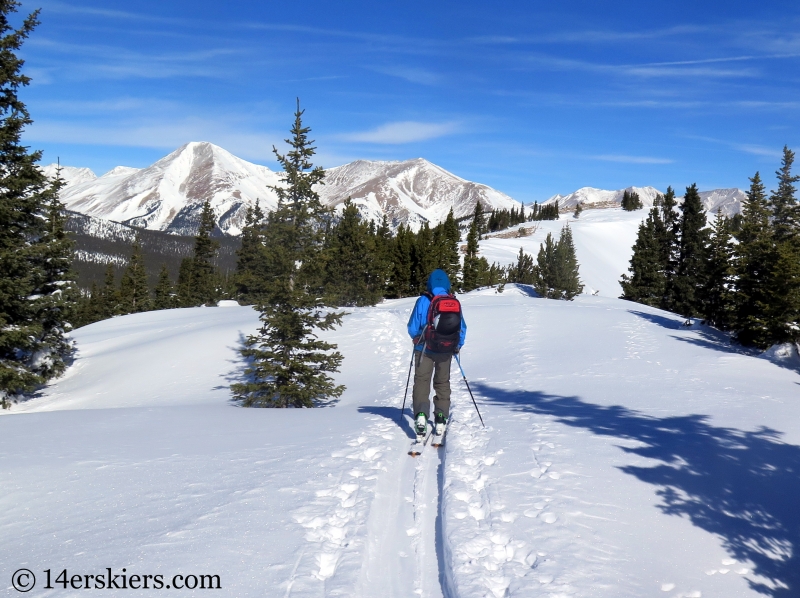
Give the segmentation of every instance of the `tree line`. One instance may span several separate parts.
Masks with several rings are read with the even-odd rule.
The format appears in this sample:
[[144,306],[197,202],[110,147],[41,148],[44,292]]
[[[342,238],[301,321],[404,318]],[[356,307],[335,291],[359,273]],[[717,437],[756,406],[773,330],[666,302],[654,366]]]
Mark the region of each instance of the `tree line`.
[[750,186],[740,214],[730,219],[719,210],[709,227],[696,185],[687,188],[683,203],[678,207],[673,189],[658,198],[639,228],[630,263],[629,273],[622,276],[623,298],[675,312],[689,318],[701,318],[718,329],[731,331],[733,338],[743,345],[764,349],[774,344],[800,341],[800,208],[797,204],[795,184],[800,178],[791,173],[795,155],[788,147],[784,147],[775,190],[768,194],[758,171],[750,180]]

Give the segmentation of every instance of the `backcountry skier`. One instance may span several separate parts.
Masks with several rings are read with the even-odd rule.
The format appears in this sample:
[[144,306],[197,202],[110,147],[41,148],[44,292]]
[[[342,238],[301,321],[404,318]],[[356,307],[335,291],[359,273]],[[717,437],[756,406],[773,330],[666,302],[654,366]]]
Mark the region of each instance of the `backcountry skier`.
[[451,283],[445,271],[436,268],[428,277],[427,290],[417,300],[408,322],[407,330],[414,343],[415,374],[412,394],[415,432],[419,435],[425,434],[430,408],[429,396],[432,378],[435,395],[433,399],[435,432],[438,437],[442,435],[449,417],[451,391],[450,386],[450,369],[452,357],[464,345],[467,327],[458,300],[450,293]]

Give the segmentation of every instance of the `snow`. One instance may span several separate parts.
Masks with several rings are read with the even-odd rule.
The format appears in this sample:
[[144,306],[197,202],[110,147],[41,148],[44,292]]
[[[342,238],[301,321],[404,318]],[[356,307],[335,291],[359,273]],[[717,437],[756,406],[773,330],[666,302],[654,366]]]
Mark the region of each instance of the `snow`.
[[800,587],[800,521],[795,498],[800,490],[800,408],[796,362],[774,361],[732,348],[723,334],[665,312],[613,298],[583,295],[571,303],[536,298],[527,287],[509,285],[501,295],[490,288],[461,296],[470,331],[461,359],[487,427],[483,429],[455,366],[452,373],[453,411],[445,447],[409,458],[410,423],[397,424],[411,353],[404,325],[415,299],[390,300],[375,307],[350,309],[342,328],[328,334],[346,357],[337,381],[348,386],[337,406],[310,410],[242,409],[230,403],[229,385],[242,369],[235,348],[258,326],[257,313],[246,307],[179,309],[118,317],[75,330],[78,358],[62,378],[0,418],[0,538],[0,570],[9,573],[26,566],[40,576],[32,596],[51,595],[41,588],[44,569],[90,574],[127,569],[128,574],[220,574],[225,596],[495,597],[794,596]]
[[[571,226],[579,267],[579,274],[585,286],[584,293],[617,298],[623,293],[619,281],[623,273],[627,273],[632,250],[641,221],[647,216],[648,210],[644,209],[629,212],[618,209],[587,209],[576,219],[568,214],[562,214],[560,220],[531,222],[515,226],[511,230],[525,229],[527,236],[506,238],[498,237],[496,233],[489,233],[480,242],[480,254],[491,263],[496,262],[503,266],[517,262],[519,248],[536,258],[541,244],[549,232],[556,241],[564,225]],[[502,231],[505,237],[508,231]]]

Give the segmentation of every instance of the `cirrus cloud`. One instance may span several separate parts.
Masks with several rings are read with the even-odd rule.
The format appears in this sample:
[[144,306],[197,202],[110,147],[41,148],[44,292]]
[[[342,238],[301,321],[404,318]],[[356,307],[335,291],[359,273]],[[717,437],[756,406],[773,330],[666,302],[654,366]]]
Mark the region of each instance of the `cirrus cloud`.
[[428,140],[460,132],[462,128],[460,123],[454,122],[437,123],[413,121],[403,121],[388,123],[367,131],[346,134],[342,136],[343,140],[379,144],[402,144]]

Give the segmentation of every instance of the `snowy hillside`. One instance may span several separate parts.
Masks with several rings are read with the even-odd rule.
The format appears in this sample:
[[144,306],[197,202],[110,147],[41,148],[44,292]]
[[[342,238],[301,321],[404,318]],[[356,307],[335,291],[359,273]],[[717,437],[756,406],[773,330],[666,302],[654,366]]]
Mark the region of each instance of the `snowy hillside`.
[[[585,210],[578,219],[563,214],[559,220],[524,223],[500,234],[488,234],[480,243],[480,254],[491,263],[496,262],[504,266],[516,262],[520,248],[535,258],[548,233],[557,239],[563,226],[569,224],[572,230],[581,279],[585,286],[584,293],[610,297],[619,297],[622,291],[619,281],[622,274],[628,271],[629,262],[640,222],[647,216],[647,210],[627,211],[619,209]],[[528,236],[516,237],[512,231],[520,229]]]
[[51,179],[55,179],[59,168],[61,179],[64,184],[64,189],[79,184],[95,180],[97,176],[91,169],[83,167],[58,166],[56,163],[40,167],[45,176]]
[[[625,191],[634,192],[638,194],[643,205],[647,208],[651,207],[656,196],[663,193],[653,187],[630,187],[618,190],[605,190],[588,187],[584,187],[567,195],[554,195],[542,204],[551,204],[558,201],[560,208],[573,210],[579,202],[585,207],[601,208],[612,207],[618,207],[621,203]],[[742,203],[746,198],[745,192],[737,188],[704,191],[699,193],[704,206],[709,213],[716,213],[720,208],[727,217],[740,212]],[[681,196],[676,198],[680,202],[684,198]]]
[[373,308],[355,308],[331,337],[346,357],[338,380],[349,387],[337,407],[313,410],[247,410],[230,405],[228,386],[240,369],[234,347],[257,326],[256,312],[244,307],[196,308],[117,317],[75,331],[79,355],[65,376],[35,398],[0,417],[0,538],[0,568],[6,575],[24,566],[38,575],[33,596],[44,596],[44,569],[83,575],[127,571],[127,575],[220,575],[223,596],[297,598],[326,596],[456,598],[567,596],[604,598],[797,596],[800,591],[800,520],[795,503],[800,490],[800,403],[797,399],[798,372],[732,349],[721,335],[704,328],[686,329],[674,315],[616,299],[582,296],[572,303],[537,299],[512,286],[500,295],[487,290],[462,296],[469,332],[461,358],[488,428],[483,430],[455,369],[452,418],[446,447],[409,458],[409,424],[397,425],[411,348],[404,327],[414,299],[390,301]]
[[[192,141],[147,168],[117,167],[98,178],[89,169],[63,168],[62,175],[68,184],[62,189],[61,197],[67,208],[90,216],[150,229],[182,234],[195,234],[202,205],[208,198],[223,232],[232,235],[240,235],[247,207],[259,200],[263,209],[272,210],[277,203],[277,196],[271,188],[281,184],[279,174],[266,167],[247,162],[210,143]],[[328,170],[326,183],[317,189],[324,203],[335,207],[351,196],[366,217],[379,221],[385,213],[393,227],[405,222],[417,230],[425,220],[434,225],[445,219],[451,207],[457,217],[470,215],[478,200],[489,209],[519,207],[519,203],[506,195],[484,185],[464,180],[423,159],[401,162],[374,162],[361,160]],[[54,164],[43,168],[51,177],[55,170]]]

